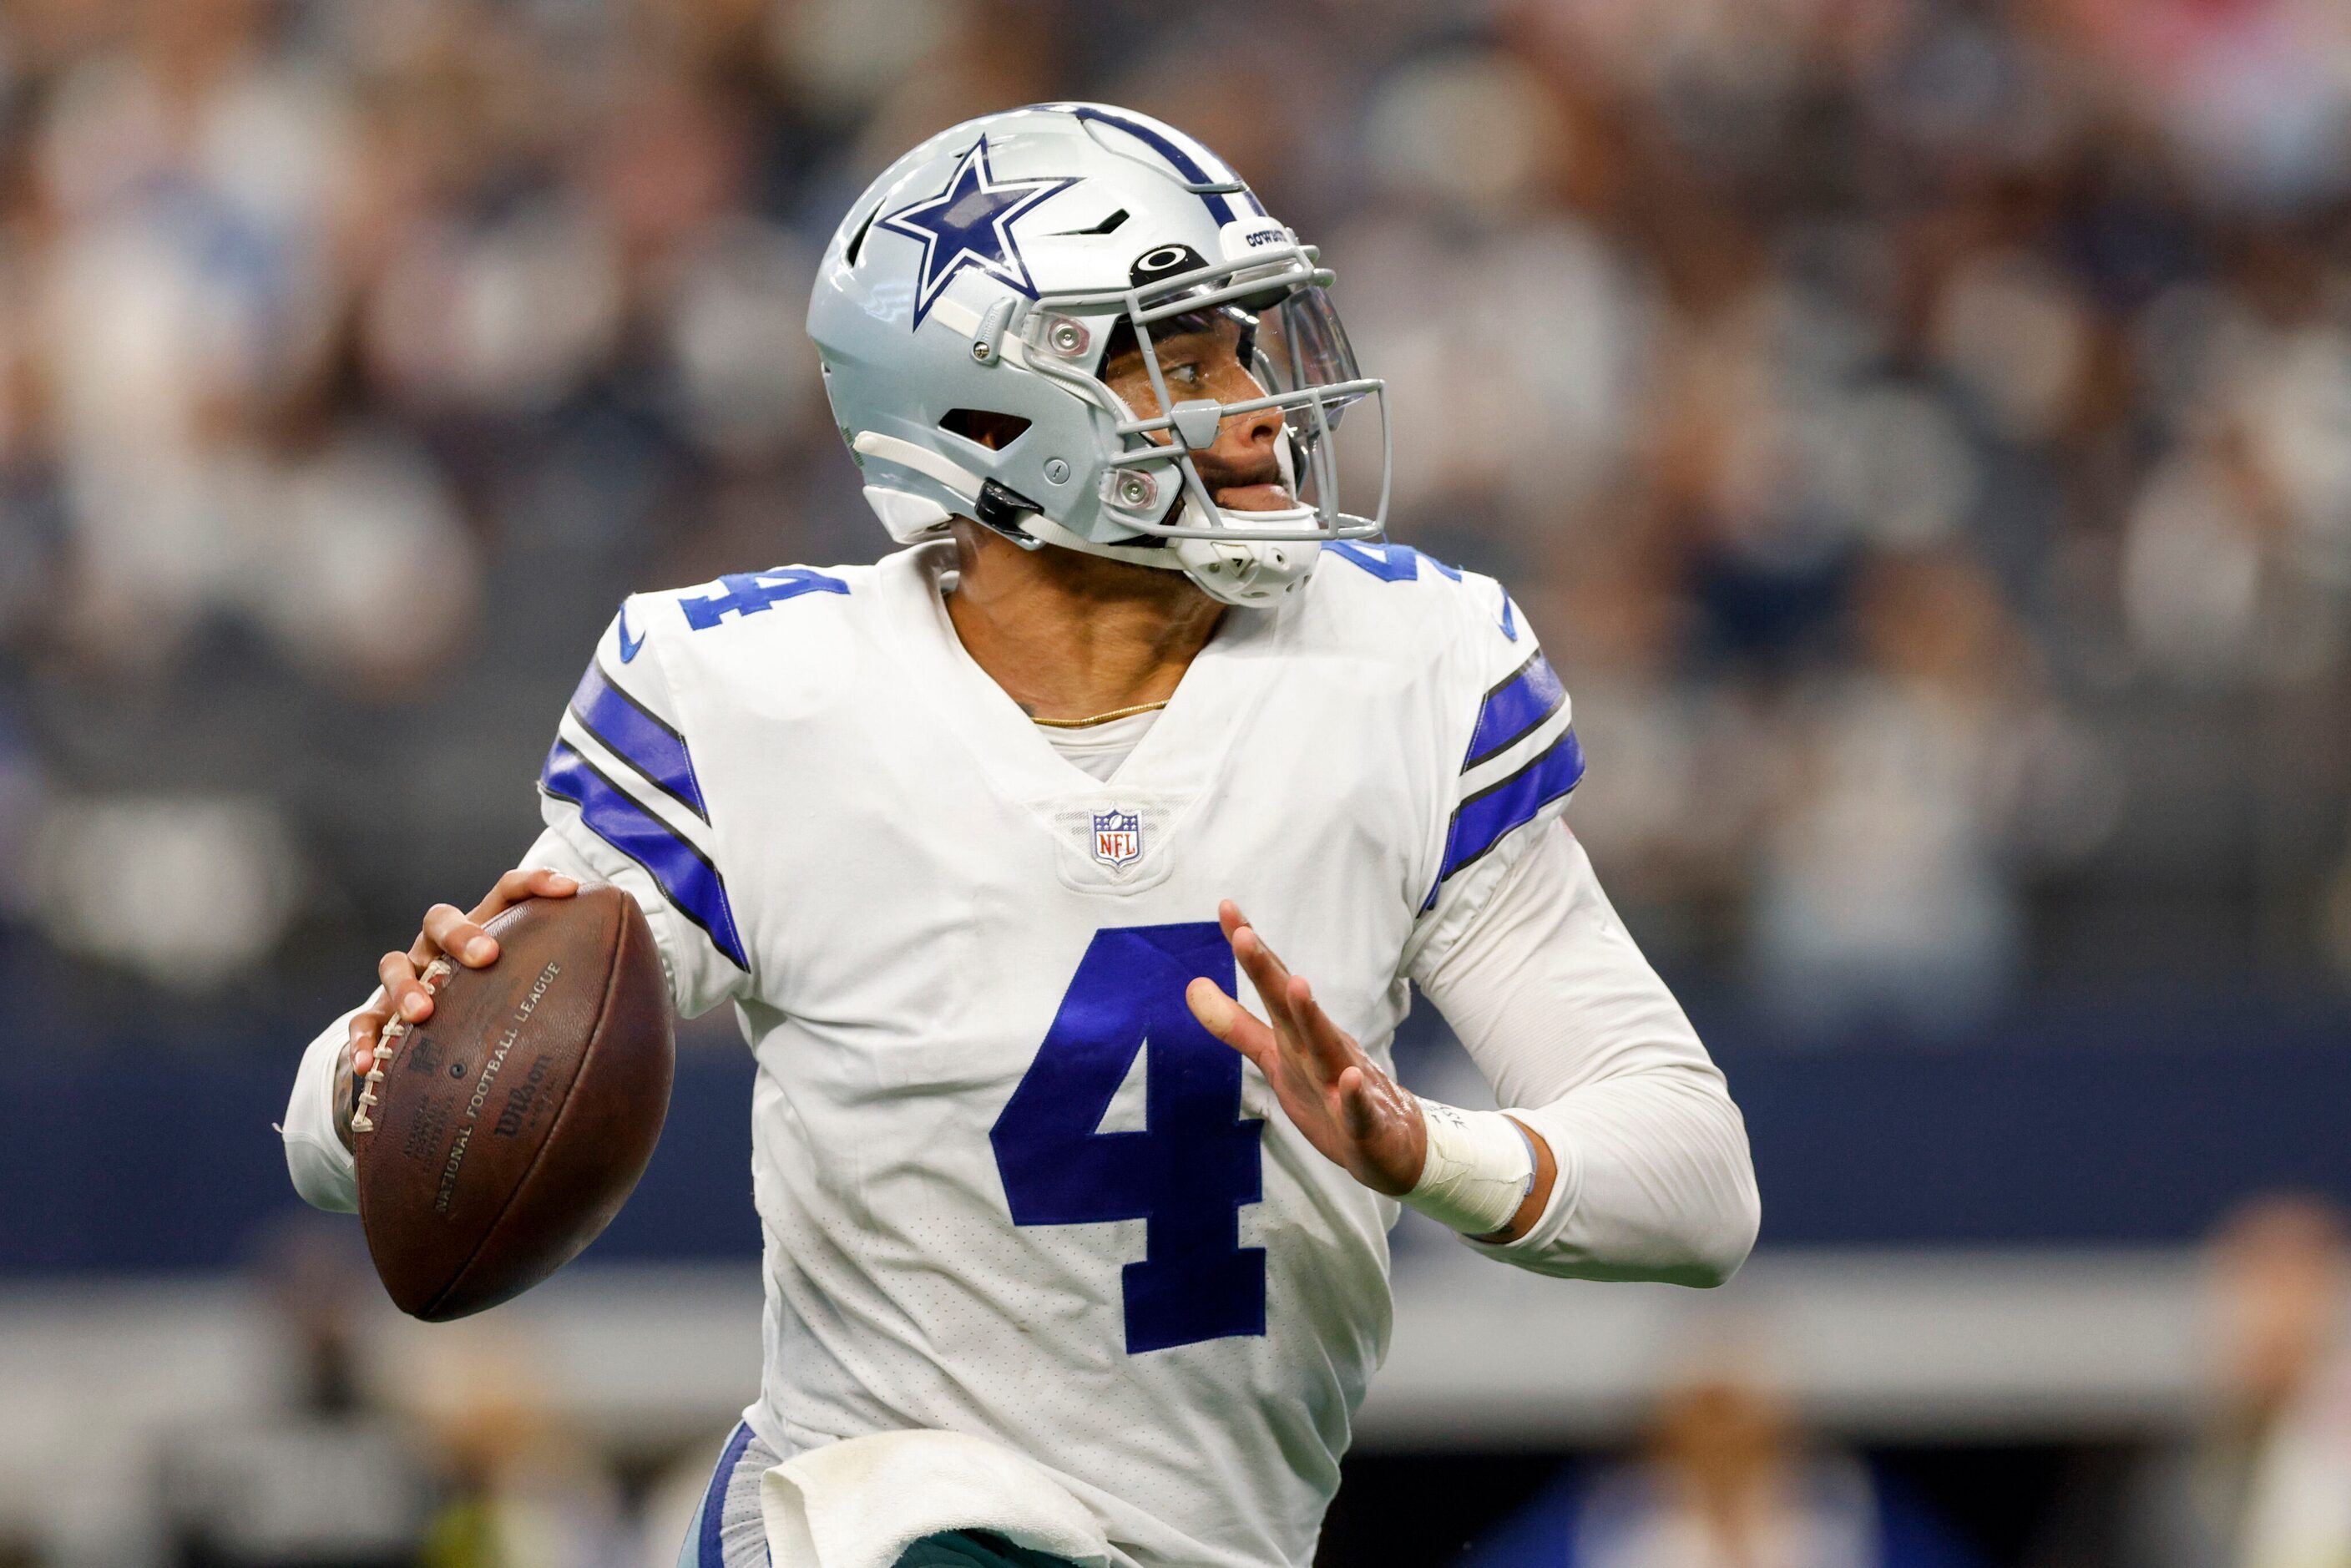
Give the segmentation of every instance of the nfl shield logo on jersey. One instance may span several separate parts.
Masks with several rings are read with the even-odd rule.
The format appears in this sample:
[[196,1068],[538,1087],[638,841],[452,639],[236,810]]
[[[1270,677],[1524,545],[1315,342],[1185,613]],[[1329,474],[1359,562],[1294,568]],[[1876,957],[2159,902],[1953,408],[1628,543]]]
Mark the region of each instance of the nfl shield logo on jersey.
[[1096,861],[1113,868],[1122,868],[1136,860],[1142,852],[1139,814],[1113,807],[1111,810],[1092,814],[1093,854]]

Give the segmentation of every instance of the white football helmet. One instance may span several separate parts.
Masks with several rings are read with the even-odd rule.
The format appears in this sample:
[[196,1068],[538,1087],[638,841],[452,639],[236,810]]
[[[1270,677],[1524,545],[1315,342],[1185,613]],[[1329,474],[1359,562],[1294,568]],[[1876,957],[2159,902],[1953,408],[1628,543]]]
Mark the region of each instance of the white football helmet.
[[[1268,604],[1304,579],[1323,540],[1376,537],[1385,527],[1390,447],[1381,381],[1361,377],[1326,289],[1333,276],[1215,154],[1170,127],[1131,110],[1060,102],[981,117],[935,136],[899,160],[860,196],[827,247],[808,317],[835,417],[865,477],[865,496],[895,539],[910,543],[966,515],[1029,549],[1049,544],[1185,572],[1212,596],[1233,604]],[[1260,394],[1242,401],[1173,400],[1152,345],[1152,327],[1211,312],[1238,324],[1239,352]],[[1191,455],[1214,446],[1222,420],[1269,409],[1284,420],[1274,445],[1291,504],[1276,511],[1218,507]],[[1353,403],[1373,403],[1377,442],[1344,465],[1369,486],[1371,450],[1377,452],[1376,504],[1364,512],[1342,506],[1339,427]],[[1102,380],[1105,361],[1122,327],[1133,334],[1159,406],[1140,418]]]

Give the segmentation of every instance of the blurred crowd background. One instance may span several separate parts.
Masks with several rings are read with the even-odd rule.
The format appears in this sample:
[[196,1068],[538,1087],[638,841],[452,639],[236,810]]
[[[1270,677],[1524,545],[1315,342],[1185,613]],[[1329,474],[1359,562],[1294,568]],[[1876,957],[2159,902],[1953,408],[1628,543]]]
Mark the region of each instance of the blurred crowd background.
[[1063,95],[1105,97],[1194,128],[1328,256],[1364,362],[1391,380],[1397,438],[1396,537],[1509,580],[1567,673],[1593,766],[1576,816],[1638,933],[1668,972],[1832,1022],[1859,1015],[1949,1033],[2031,992],[2166,980],[2332,987],[2351,968],[2351,863],[2345,861],[2351,571],[2351,10],[2327,0],[1365,0],[1249,8],[1005,0],[10,0],[0,32],[0,835],[8,940],[44,983],[69,963],[111,1004],[223,986],[373,950],[428,902],[467,894],[530,836],[534,761],[595,632],[624,591],[766,564],[869,559],[885,541],[858,499],[799,329],[814,256],[856,190],[899,149],[975,111]]
[[[1337,298],[1368,372],[1386,376],[1397,448],[1394,537],[1506,580],[1568,681],[1592,768],[1572,815],[1632,928],[1723,1050],[1763,1151],[1768,1238],[1895,1243],[2191,1239],[2242,1186],[2185,1112],[2162,1139],[2128,1120],[2170,1103],[2229,1111],[2231,1144],[2321,1148],[2311,1184],[2349,1193],[2341,1067],[2351,974],[2351,5],[2322,0],[1300,0],[1276,5],[1057,0],[0,0],[0,982],[10,998],[0,1122],[0,1278],[35,1281],[266,1257],[289,1403],[326,1422],[199,1442],[165,1469],[146,1542],[191,1563],[301,1563],[303,1475],[367,1468],[377,1559],[457,1567],[636,1562],[644,1492],[496,1399],[419,1438],[357,1395],[340,1351],[350,1269],[251,1227],[285,1193],[265,1124],[308,1031],[349,1004],[430,902],[474,896],[534,835],[536,768],[595,634],[625,592],[776,564],[870,559],[884,548],[826,411],[801,324],[816,256],[853,194],[899,151],[973,113],[1071,96],[1158,113],[1211,143],[1339,270]],[[1871,1468],[1800,1437],[1800,1418],[1748,1357],[1666,1378],[1648,1457],[1521,1502],[1524,1561],[1794,1568],[2001,1560],[2197,1568],[2342,1568],[2351,1420],[2325,1375],[2342,1304],[2339,1219],[2282,1199],[2231,1229],[2245,1343],[2299,1346],[2229,1372],[2203,1425],[2116,1449],[1996,1552],[1966,1532],[1970,1505],[1879,1492]],[[2016,1039],[2116,1045],[2122,1019],[2214,1020],[2211,1063],[2126,1057],[2122,1071],[1974,1068]],[[162,1136],[105,1157],[128,1094],[220,1150],[193,1180]],[[2310,1502],[2318,1532],[2256,1552],[2248,1497],[2272,1484]],[[1333,1526],[1344,1562],[1399,1561],[1374,1488]],[[2057,1135],[1969,1142],[2035,1110],[2120,1152],[2035,1165]],[[2304,1055],[2259,1057],[2252,1017],[2321,1020]],[[1861,1105],[1897,1108],[1865,1173],[1840,1163]],[[1887,1197],[1883,1171],[1951,1145],[1941,1186]],[[677,1110],[739,1135],[738,1083]],[[1840,1057],[1833,1072],[1738,1056],[1747,1040]],[[705,1204],[644,1194],[673,1242]],[[97,1208],[89,1183],[182,1200]],[[1897,1053],[1934,1078],[1871,1078]]]

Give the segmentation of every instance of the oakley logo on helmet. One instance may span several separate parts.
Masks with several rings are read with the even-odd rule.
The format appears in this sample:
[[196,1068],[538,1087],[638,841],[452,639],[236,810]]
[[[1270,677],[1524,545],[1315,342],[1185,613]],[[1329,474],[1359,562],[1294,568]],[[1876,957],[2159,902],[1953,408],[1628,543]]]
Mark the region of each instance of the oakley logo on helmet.
[[1168,244],[1151,249],[1136,259],[1130,271],[1130,284],[1139,286],[1202,267],[1207,265],[1198,253],[1189,246],[1182,244]]
[[918,329],[935,300],[956,276],[967,267],[977,268],[1033,300],[1038,291],[1008,227],[1013,220],[1078,181],[1068,177],[996,181],[989,167],[987,140],[984,134],[958,161],[942,192],[882,216],[879,226],[924,244],[913,323]]

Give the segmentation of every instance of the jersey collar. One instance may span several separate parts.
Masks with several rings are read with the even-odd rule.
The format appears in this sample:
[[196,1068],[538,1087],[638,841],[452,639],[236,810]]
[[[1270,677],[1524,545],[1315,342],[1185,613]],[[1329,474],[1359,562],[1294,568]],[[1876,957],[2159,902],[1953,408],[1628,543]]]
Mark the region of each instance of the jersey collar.
[[1016,702],[968,655],[946,612],[938,580],[956,561],[952,543],[934,540],[885,559],[876,572],[900,652],[947,727],[956,732],[998,789],[1019,798],[1035,799],[1079,794],[1114,795],[1123,789],[1192,795],[1211,786],[1246,730],[1269,685],[1290,619],[1280,611],[1228,610],[1210,641],[1188,667],[1160,716],[1108,784],[1095,780],[1057,752]]

